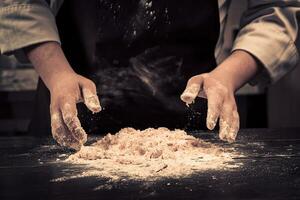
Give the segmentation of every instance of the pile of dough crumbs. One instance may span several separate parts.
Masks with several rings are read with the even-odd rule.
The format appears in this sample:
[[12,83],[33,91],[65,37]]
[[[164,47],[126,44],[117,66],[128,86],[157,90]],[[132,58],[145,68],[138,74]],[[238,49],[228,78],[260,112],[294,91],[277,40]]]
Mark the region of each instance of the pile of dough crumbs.
[[65,162],[75,164],[83,164],[85,170],[77,177],[83,177],[94,176],[113,179],[112,180],[130,179],[135,180],[155,180],[163,178],[178,178],[187,176],[209,170],[228,170],[240,166],[232,162],[236,152],[231,149],[227,149],[194,137],[181,130],[176,130],[172,131],[166,128],[157,128],[159,129],[149,128],[142,131],[131,128],[124,128],[114,135],[109,134],[107,135],[90,146],[83,146],[80,151],[70,156]]

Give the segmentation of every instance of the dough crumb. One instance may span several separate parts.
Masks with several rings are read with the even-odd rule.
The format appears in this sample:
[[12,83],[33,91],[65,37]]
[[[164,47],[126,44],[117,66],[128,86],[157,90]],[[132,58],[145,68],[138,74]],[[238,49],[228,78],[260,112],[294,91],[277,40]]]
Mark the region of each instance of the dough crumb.
[[78,177],[93,176],[108,178],[114,180],[130,179],[135,180],[155,180],[165,178],[178,178],[187,176],[209,170],[231,170],[240,166],[232,161],[237,154],[232,148],[224,148],[216,144],[213,144],[189,135],[184,130],[170,130],[166,128],[157,128],[159,129],[150,128],[141,131],[131,128],[124,128],[114,135],[109,134],[89,146],[85,146],[78,152],[70,156],[66,161],[67,163],[84,165],[84,172]]

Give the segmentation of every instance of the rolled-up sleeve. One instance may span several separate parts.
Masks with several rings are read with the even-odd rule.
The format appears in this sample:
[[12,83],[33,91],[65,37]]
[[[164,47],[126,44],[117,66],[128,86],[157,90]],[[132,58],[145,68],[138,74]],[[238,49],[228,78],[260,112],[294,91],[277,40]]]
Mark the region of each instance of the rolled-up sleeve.
[[0,54],[11,54],[15,52],[31,45],[49,41],[54,41],[60,43],[60,41],[55,21],[55,18],[50,8],[46,2],[42,0],[5,0],[0,2]]
[[235,40],[232,51],[239,50],[243,50],[248,52],[258,59],[263,66],[263,70],[250,82],[253,84],[261,83],[265,84],[275,82],[296,66],[299,60],[299,56],[297,46],[299,47],[298,34],[298,18],[300,15],[300,0],[248,0],[248,9],[243,15],[241,23],[241,28],[237,37]]

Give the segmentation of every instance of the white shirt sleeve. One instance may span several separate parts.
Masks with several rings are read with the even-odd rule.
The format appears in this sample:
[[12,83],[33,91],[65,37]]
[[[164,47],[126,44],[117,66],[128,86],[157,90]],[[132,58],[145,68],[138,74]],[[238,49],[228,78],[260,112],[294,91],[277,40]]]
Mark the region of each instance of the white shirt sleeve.
[[10,54],[29,46],[40,43],[50,41],[54,41],[60,43],[58,32],[55,21],[55,18],[53,12],[48,4],[43,0],[7,0],[5,1],[0,1],[0,54]]
[[243,50],[251,54],[260,61],[264,68],[251,83],[258,83],[267,84],[271,82],[275,82],[296,66],[299,60],[299,55],[297,47],[298,35],[298,19],[300,12],[300,4],[299,0],[248,0],[248,9],[244,14],[241,21],[241,28],[237,37],[234,42],[232,51],[239,50]]

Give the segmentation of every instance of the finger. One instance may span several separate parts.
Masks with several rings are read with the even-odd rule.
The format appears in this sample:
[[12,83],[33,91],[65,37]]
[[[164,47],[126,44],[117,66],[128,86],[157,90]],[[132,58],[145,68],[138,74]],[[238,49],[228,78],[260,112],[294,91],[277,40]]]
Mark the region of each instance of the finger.
[[228,142],[234,142],[236,139],[239,129],[240,125],[240,121],[238,112],[235,110],[234,112],[233,110],[232,117],[232,121],[230,127],[230,128],[227,139],[230,141]]
[[53,110],[51,113],[51,129],[53,137],[61,146],[68,147],[76,150],[80,150],[81,146],[82,146],[80,142],[72,135],[64,124],[61,114],[59,111],[60,110]]
[[220,116],[220,125],[219,136],[221,140],[225,141],[232,142],[230,139],[229,134],[232,121],[232,110],[233,112],[232,106],[228,105],[224,104],[226,105],[223,105],[222,110]]
[[192,104],[198,95],[200,90],[201,90],[203,82],[203,77],[200,75],[196,76],[195,76],[190,79],[189,80],[186,87],[185,91],[183,92],[181,96],[181,100],[187,104],[187,105]]
[[96,87],[95,87],[94,83],[93,83],[89,81],[83,81],[81,84],[82,93],[85,105],[86,105],[88,109],[94,113],[97,113],[101,111],[101,107],[99,99],[97,95]]
[[70,101],[68,102],[64,102],[61,107],[61,110],[64,122],[71,134],[82,144],[84,144],[87,140],[87,136],[84,130],[81,126],[81,124],[77,116],[77,112],[76,105],[75,101]]
[[63,127],[62,120],[60,120],[60,115],[58,111],[57,111],[51,114],[51,129],[53,138],[57,141],[60,145],[65,146],[64,144],[64,140],[63,140],[65,137],[65,131]]
[[223,96],[217,89],[211,88],[204,88],[207,98],[208,102],[208,106],[206,123],[207,127],[209,130],[213,130],[215,127],[221,111],[221,107],[223,103]]

